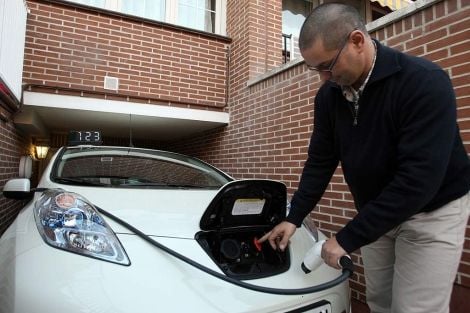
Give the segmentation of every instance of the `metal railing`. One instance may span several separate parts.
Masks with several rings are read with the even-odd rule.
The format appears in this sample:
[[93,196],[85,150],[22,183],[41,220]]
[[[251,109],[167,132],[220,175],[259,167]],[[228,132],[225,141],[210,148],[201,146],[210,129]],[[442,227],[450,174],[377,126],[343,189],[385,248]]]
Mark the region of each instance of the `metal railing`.
[[[283,42],[282,49],[283,47],[282,53],[283,59],[283,63],[287,63],[288,62],[293,58],[292,51],[292,34],[284,34],[283,32],[282,36],[283,38]],[[288,43],[289,41],[289,46],[287,45]]]

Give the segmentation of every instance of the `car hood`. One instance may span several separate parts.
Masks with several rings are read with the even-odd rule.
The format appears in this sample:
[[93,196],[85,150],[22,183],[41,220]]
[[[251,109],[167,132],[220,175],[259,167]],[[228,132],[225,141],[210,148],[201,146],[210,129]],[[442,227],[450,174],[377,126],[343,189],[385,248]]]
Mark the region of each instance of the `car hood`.
[[[113,215],[136,228],[147,235],[152,236],[174,237],[179,238],[194,238],[195,233],[199,231],[199,222],[210,201],[217,194],[218,190],[175,190],[151,189],[145,190],[139,189],[127,189],[101,188],[96,192],[96,188],[78,187],[73,187],[66,190],[75,192],[85,197],[92,204],[98,208],[107,212]],[[128,228],[105,216],[103,216],[115,233],[133,233]]]
[[[112,188],[73,186],[67,186],[66,191],[78,193],[99,209],[107,212],[149,236],[158,236],[176,238],[193,238],[199,230],[212,230],[227,227],[262,225],[268,225],[273,226],[278,223],[285,217],[286,199],[286,192],[285,185],[279,182],[267,180],[240,180],[229,182],[218,190],[202,189],[152,189]],[[123,225],[108,217],[103,216],[116,234],[133,233]],[[48,186],[48,188],[56,188],[59,186]]]

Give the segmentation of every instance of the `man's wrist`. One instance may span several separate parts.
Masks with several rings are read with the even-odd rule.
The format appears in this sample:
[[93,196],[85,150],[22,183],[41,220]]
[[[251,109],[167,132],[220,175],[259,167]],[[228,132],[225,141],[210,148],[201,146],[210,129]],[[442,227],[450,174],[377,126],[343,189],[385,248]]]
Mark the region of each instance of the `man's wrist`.
[[301,226],[303,219],[302,217],[299,222],[299,217],[294,214],[289,213],[289,214],[285,219],[285,221],[290,223],[294,224],[297,228]]

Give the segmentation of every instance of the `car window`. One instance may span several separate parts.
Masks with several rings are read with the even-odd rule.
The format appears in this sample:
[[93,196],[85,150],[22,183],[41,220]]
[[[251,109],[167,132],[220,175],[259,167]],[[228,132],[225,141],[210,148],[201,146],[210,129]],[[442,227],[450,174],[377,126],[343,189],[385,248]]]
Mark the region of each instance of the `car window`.
[[143,188],[219,188],[230,180],[224,173],[201,161],[187,156],[160,151],[140,149],[81,148],[68,148],[59,156],[54,167],[54,172],[51,178],[56,182],[68,184],[95,186]]

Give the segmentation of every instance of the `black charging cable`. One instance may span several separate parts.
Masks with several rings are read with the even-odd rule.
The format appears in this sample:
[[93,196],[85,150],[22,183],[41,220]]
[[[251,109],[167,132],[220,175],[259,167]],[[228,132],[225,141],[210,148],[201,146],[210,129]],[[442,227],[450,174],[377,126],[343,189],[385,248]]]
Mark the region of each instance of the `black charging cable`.
[[266,293],[282,295],[298,295],[314,293],[328,289],[340,284],[349,278],[354,273],[354,266],[352,261],[349,257],[343,256],[340,260],[340,264],[342,267],[342,274],[336,278],[330,281],[314,286],[295,289],[284,289],[267,287],[250,284],[240,280],[226,276],[207,267],[161,244],[126,222],[106,211],[96,206],[95,207],[100,213],[106,216],[130,230],[143,239],[152,245],[157,247],[162,250],[188,264],[208,274],[237,286],[255,291]]

